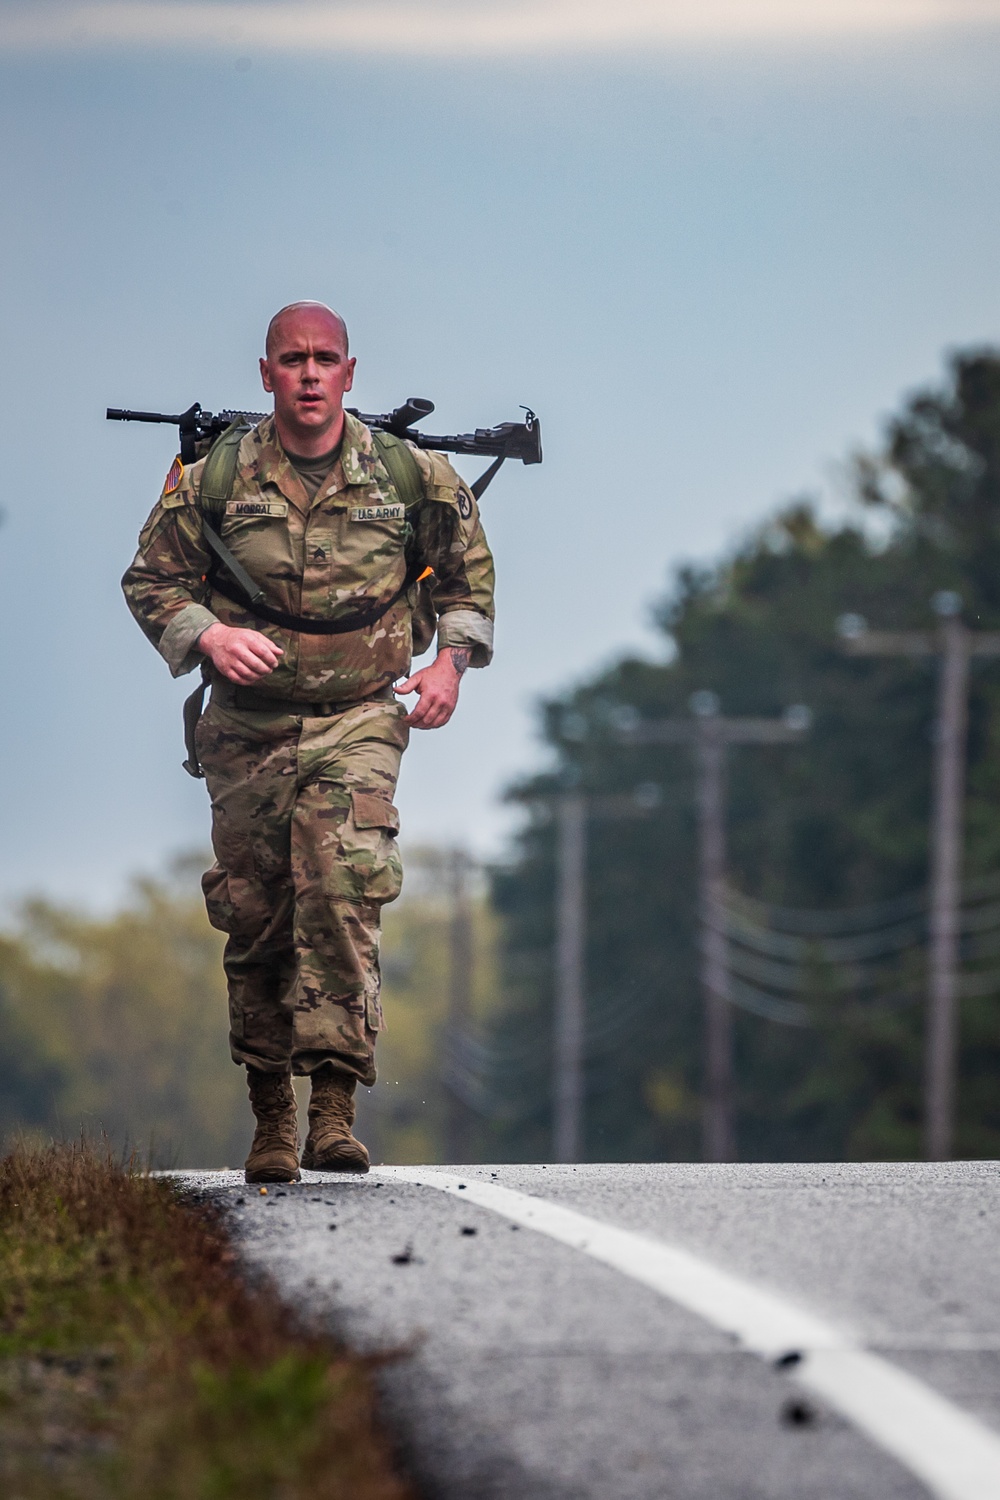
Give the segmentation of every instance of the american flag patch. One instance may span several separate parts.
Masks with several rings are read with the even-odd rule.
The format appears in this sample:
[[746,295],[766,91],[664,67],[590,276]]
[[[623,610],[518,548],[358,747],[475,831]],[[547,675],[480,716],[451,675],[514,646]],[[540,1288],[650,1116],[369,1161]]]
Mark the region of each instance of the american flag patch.
[[176,456],[164,482],[163,495],[171,494],[179,487],[185,472],[180,456]]

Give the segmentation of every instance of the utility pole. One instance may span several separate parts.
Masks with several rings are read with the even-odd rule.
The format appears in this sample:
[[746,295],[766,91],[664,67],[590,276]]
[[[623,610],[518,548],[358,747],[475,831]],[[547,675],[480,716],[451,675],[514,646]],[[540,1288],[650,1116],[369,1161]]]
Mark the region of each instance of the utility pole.
[[[463,1036],[468,1029],[472,1014],[474,948],[473,915],[470,885],[473,861],[464,849],[454,848],[448,858],[448,881],[450,902],[449,951],[448,1030],[450,1037]],[[447,1093],[445,1129],[447,1160],[452,1163],[459,1163],[467,1159],[468,1147],[469,1112],[456,1091],[450,1088]]]
[[738,744],[777,744],[798,741],[812,722],[809,710],[797,704],[778,719],[723,717],[717,694],[703,689],[689,699],[694,719],[671,718],[639,724],[622,734],[631,743],[692,745],[695,755],[697,774],[698,853],[698,901],[701,931],[700,977],[704,1009],[704,1066],[703,1155],[708,1163],[734,1160],[732,1030],[727,941],[722,918],[726,881],[725,799],[727,747]]
[[703,943],[700,965],[705,1011],[705,1058],[704,1157],[711,1162],[732,1161],[736,1155],[732,1113],[732,1019],[729,985],[727,938],[720,916],[723,902],[726,864],[724,811],[726,759],[717,699],[714,707],[697,719],[700,730],[695,740],[697,763],[697,807],[699,834],[699,901]]
[[936,631],[902,632],[869,631],[861,615],[842,615],[837,626],[850,655],[937,657],[939,665],[933,761],[933,795],[930,847],[929,956],[925,1050],[924,1147],[927,1160],[950,1160],[953,1147],[958,1026],[959,928],[963,855],[963,813],[967,739],[968,685],[970,657],[1000,657],[1000,633],[970,631],[961,620],[962,597],[950,590],[937,592],[930,603],[941,621]]
[[584,1144],[586,981],[586,940],[587,918],[586,885],[588,822],[592,817],[646,817],[659,805],[660,788],[649,784],[637,788],[634,794],[589,795],[577,790],[568,790],[556,798],[556,878],[554,966],[555,1011],[554,1016],[553,1159],[558,1162],[579,1162]]
[[582,1141],[585,999],[587,809],[584,795],[570,790],[558,798],[556,834],[556,898],[553,1155],[556,1162],[579,1161]]

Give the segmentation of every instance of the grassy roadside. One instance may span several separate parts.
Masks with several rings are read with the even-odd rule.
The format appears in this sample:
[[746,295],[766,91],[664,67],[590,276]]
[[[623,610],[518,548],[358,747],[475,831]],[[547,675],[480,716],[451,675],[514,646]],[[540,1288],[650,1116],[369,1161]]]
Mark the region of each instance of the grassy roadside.
[[209,1213],[181,1203],[168,1183],[123,1167],[91,1147],[76,1144],[37,1151],[19,1149],[0,1161],[0,1492],[9,1500],[340,1500],[414,1500],[413,1492],[394,1472],[388,1445],[375,1423],[370,1369],[329,1341],[301,1331],[271,1291],[246,1288],[233,1273],[233,1256],[224,1231]]

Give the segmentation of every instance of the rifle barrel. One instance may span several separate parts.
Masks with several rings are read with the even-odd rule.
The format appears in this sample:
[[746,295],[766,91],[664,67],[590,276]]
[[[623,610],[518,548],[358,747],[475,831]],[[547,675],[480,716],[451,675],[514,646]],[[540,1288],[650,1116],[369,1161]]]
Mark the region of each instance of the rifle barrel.
[[106,415],[107,420],[133,421],[162,424],[179,425],[182,416],[140,411],[134,411],[126,409],[108,408]]

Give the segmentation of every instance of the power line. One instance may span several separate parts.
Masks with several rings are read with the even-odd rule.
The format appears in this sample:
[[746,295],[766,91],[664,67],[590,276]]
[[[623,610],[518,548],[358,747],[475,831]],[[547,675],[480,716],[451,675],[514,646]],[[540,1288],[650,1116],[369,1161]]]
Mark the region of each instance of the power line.
[[812,717],[807,709],[796,705],[779,718],[722,717],[717,694],[703,689],[693,694],[689,702],[694,717],[641,722],[621,731],[623,739],[636,744],[687,744],[694,750],[697,774],[699,908],[702,933],[700,971],[705,1017],[705,1073],[703,1131],[703,1153],[706,1161],[718,1162],[734,1159],[731,987],[726,930],[713,916],[724,899],[726,876],[724,799],[725,791],[726,752],[730,746],[741,744],[783,744],[797,741],[808,728]]
[[748,921],[789,934],[801,934],[809,938],[864,932],[892,926],[897,922],[925,912],[928,904],[927,892],[922,890],[906,893],[886,901],[841,909],[790,908],[767,903],[731,889],[727,892],[727,901],[733,911],[745,915]]

